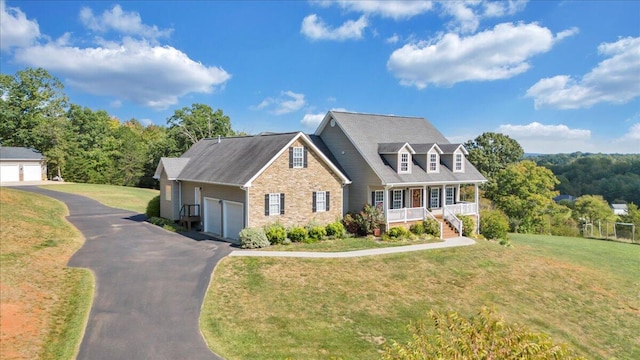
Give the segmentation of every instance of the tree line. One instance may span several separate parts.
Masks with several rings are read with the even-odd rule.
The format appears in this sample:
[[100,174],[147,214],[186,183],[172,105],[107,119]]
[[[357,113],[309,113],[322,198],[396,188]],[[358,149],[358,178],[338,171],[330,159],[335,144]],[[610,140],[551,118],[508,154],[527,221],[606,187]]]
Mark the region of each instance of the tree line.
[[593,154],[577,152],[568,154],[541,155],[529,158],[538,164],[550,169],[559,180],[557,189],[560,193],[579,197],[585,195],[600,195],[610,203],[631,203],[640,204],[640,154]]
[[[572,236],[579,235],[583,225],[589,223],[621,221],[634,224],[640,229],[640,211],[637,206],[640,202],[640,155],[584,155],[580,153],[537,156],[533,158],[524,158],[524,150],[514,139],[502,134],[489,132],[469,141],[465,145],[469,152],[468,158],[489,181],[482,187],[485,209],[492,210],[496,209],[503,213],[512,231],[519,232]],[[617,200],[628,204],[628,213],[619,217],[614,215],[609,203]],[[565,201],[557,203],[552,199],[561,193],[577,196],[575,201]]]
[[156,188],[158,182],[152,178],[161,157],[179,156],[198,140],[208,137],[238,135],[231,127],[230,118],[219,109],[215,111],[207,105],[197,104],[179,109],[167,120],[167,126],[153,125],[144,125],[136,119],[122,121],[110,115],[104,110],[95,110],[70,103],[64,92],[62,83],[42,68],[28,68],[13,75],[0,74],[0,145],[5,146],[28,147],[39,151],[47,158],[49,179],[57,176],[68,181]]

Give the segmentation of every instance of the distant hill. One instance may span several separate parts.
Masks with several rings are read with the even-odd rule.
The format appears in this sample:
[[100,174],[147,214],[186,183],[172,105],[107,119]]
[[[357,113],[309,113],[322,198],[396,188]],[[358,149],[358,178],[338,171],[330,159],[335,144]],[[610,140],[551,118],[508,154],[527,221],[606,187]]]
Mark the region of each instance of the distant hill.
[[618,202],[632,202],[640,205],[640,154],[610,154],[574,152],[570,154],[528,154],[524,157],[535,162],[539,165],[549,168],[561,182],[557,187],[561,194],[572,195],[576,197],[589,194],[594,195],[602,195],[609,203]]

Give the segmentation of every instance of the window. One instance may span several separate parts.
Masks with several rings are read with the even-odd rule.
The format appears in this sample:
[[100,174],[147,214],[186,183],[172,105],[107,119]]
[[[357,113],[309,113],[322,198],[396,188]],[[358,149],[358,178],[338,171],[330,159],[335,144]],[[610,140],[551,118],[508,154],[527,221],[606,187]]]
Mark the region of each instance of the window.
[[448,205],[453,205],[454,203],[454,197],[455,192],[453,187],[447,187],[445,190],[445,204]]
[[271,216],[284,214],[284,198],[285,200],[284,194],[280,193],[271,193],[269,194],[265,194],[265,216]]
[[383,207],[384,201],[384,191],[382,190],[377,190],[375,191],[374,192],[373,205]]
[[456,153],[455,156],[455,161],[454,170],[458,172],[464,171],[463,170],[463,154],[459,153]]
[[410,172],[409,167],[409,154],[407,153],[401,153],[400,156],[400,162],[399,173],[406,173]]
[[318,192],[314,192],[313,195],[313,212],[322,212],[329,211],[330,207],[330,192],[328,191],[320,191]]
[[171,184],[166,184],[165,189],[165,200],[167,201],[171,201],[172,199],[172,188]]
[[295,168],[303,168],[304,166],[304,147],[293,147],[292,158],[292,167]]
[[438,172],[439,169],[438,168],[439,163],[438,154],[436,153],[430,153],[429,156],[429,161],[428,172]]
[[438,188],[431,188],[430,193],[430,208],[439,208],[440,206],[440,189]]
[[393,190],[392,207],[392,209],[401,209],[403,206],[403,190]]

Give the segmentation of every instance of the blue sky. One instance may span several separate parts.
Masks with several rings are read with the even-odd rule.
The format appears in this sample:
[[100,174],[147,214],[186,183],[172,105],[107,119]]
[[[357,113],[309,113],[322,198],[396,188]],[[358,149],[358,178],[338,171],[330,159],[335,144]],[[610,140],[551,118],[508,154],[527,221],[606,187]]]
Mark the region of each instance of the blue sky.
[[501,132],[517,139],[527,152],[546,153],[571,152],[640,153],[640,1],[444,1],[308,1],[209,1],[123,1],[119,2],[51,1],[0,1],[0,64],[2,73],[11,74],[27,67],[43,67],[61,80],[72,103],[104,110],[123,121],[134,117],[144,123],[164,124],[176,109],[202,102],[229,115],[234,129],[254,133],[265,131],[314,131],[321,118],[330,110],[426,117],[453,142],[464,142],[488,131]]

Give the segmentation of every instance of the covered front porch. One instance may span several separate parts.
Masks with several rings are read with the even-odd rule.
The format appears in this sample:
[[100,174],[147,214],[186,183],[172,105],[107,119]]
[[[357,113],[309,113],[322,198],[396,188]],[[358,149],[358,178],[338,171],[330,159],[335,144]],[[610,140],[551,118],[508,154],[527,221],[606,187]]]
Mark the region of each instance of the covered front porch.
[[[457,215],[466,215],[479,216],[479,184],[425,184],[408,186],[404,185],[388,186],[381,190],[374,190],[372,194],[373,204],[377,206],[383,206],[387,229],[394,226],[430,219],[438,220],[441,224],[448,223],[455,229],[458,235],[462,235],[462,222]],[[441,236],[443,232],[441,227]]]

